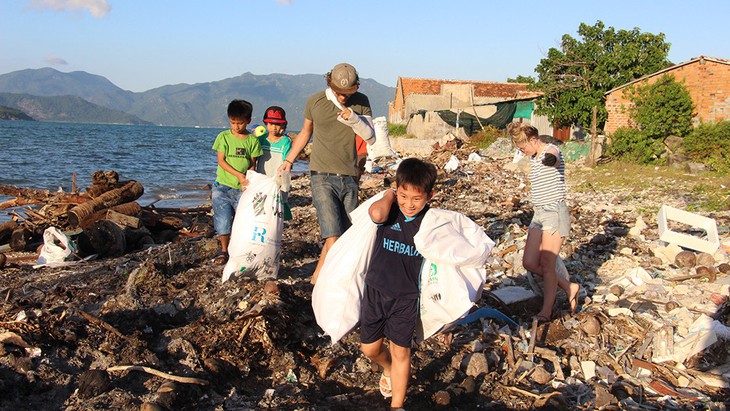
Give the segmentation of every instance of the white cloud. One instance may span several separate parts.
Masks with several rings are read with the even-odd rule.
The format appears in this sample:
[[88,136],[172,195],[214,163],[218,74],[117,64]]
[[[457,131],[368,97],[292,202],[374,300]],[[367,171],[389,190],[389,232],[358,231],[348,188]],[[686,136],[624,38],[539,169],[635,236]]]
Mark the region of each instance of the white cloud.
[[59,57],[53,56],[47,56],[45,59],[46,62],[51,64],[54,65],[66,65],[69,63],[64,59]]
[[32,0],[32,5],[34,8],[43,9],[48,8],[56,11],[69,10],[79,11],[88,10],[91,15],[98,19],[104,18],[108,14],[112,7],[110,3],[106,0]]

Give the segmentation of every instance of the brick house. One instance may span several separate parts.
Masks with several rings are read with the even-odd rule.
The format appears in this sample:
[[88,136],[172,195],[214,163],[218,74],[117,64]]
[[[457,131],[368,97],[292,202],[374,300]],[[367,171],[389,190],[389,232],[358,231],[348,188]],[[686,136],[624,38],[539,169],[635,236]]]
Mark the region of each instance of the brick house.
[[696,125],[702,122],[711,122],[725,120],[730,120],[730,60],[705,56],[701,56],[650,74],[611,90],[606,93],[606,108],[608,112],[608,118],[605,124],[604,131],[608,136],[621,127],[631,126],[632,124],[627,108],[632,104],[624,93],[629,86],[638,85],[652,84],[663,74],[672,74],[676,81],[684,83],[696,107],[694,121]]

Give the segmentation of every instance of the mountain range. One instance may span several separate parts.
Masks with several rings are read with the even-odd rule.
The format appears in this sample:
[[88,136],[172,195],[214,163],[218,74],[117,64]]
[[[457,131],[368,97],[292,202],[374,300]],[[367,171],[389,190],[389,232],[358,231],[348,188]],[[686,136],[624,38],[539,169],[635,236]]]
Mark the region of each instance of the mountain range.
[[[327,87],[323,75],[311,74],[292,75],[280,74],[257,75],[246,73],[236,77],[205,83],[167,85],[142,92],[123,90],[104,77],[80,71],[66,73],[50,68],[20,70],[0,75],[0,105],[20,110],[37,120],[49,121],[148,124],[178,126],[227,127],[226,107],[230,100],[238,98],[250,101],[254,107],[254,117],[251,123],[260,123],[265,108],[271,105],[279,105],[286,110],[289,129],[298,130],[303,122],[303,110],[308,96]],[[360,91],[369,97],[374,117],[387,115],[387,103],[394,99],[395,88],[383,85],[371,79],[361,79]]]

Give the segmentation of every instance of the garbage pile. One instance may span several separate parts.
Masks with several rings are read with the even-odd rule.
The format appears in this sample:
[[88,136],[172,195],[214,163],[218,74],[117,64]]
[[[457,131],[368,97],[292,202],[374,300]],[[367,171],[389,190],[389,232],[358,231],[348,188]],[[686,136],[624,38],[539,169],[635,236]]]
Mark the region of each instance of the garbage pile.
[[[92,185],[83,191],[77,190],[67,193],[0,185],[0,194],[15,197],[0,205],[0,209],[15,208],[11,213],[13,220],[0,224],[0,249],[4,252],[45,251],[38,246],[47,243],[46,252],[51,245],[46,240],[50,238],[54,239],[65,255],[59,259],[53,252],[40,257],[46,263],[58,263],[92,256],[100,258],[117,257],[129,252],[172,241],[179,236],[211,235],[210,220],[210,206],[195,208],[156,208],[153,204],[145,207],[136,202],[144,193],[143,185],[136,181],[119,181],[116,171],[97,171],[92,176]],[[73,244],[74,248],[70,249],[63,244]],[[49,229],[56,230],[49,234],[45,233]]]
[[[657,220],[638,209],[684,208],[682,196],[614,190],[569,191],[574,230],[559,255],[572,278],[582,286],[579,312],[570,314],[563,294],[557,301],[563,305],[552,321],[538,325],[532,321],[542,302],[520,263],[531,215],[523,163],[512,163],[512,153],[481,152],[457,141],[436,148],[429,159],[440,168],[434,207],[460,211],[482,226],[496,245],[487,267],[490,275],[478,307],[498,309],[512,321],[481,317],[478,309],[468,321],[414,346],[406,409],[563,409],[726,409],[730,392],[727,344],[729,321],[727,251],[701,252],[663,241]],[[319,255],[319,235],[307,175],[293,179],[290,200],[294,219],[284,227],[279,280],[262,283],[244,279],[221,282],[221,267],[210,263],[218,243],[209,236],[188,237],[105,260],[90,261],[67,267],[36,269],[16,262],[7,266],[0,277],[0,409],[40,408],[87,409],[227,409],[368,410],[388,407],[377,387],[379,373],[359,351],[359,336],[354,331],[333,346],[316,324],[311,307],[311,276]],[[375,172],[361,177],[362,197],[367,198],[393,183],[397,158],[383,158],[374,163]],[[712,214],[722,243],[727,240],[730,215],[726,212]],[[694,229],[671,221],[667,229],[697,237]],[[569,165],[568,184],[572,173],[580,165]]]

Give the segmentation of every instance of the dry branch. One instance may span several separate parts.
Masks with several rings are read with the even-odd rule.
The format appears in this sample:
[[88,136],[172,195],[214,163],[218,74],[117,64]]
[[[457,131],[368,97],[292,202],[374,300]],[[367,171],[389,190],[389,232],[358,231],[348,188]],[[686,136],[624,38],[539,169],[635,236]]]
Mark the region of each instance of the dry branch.
[[107,369],[107,372],[121,371],[134,370],[139,371],[143,371],[156,376],[178,382],[192,384],[204,385],[208,385],[210,383],[206,380],[189,377],[182,377],[173,375],[144,366],[126,365],[120,366],[114,366]]

